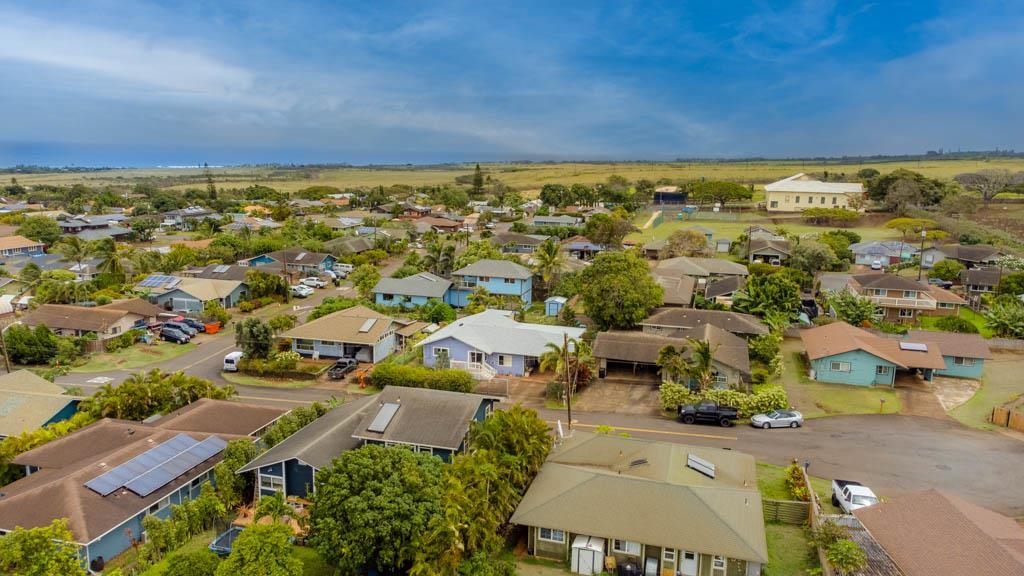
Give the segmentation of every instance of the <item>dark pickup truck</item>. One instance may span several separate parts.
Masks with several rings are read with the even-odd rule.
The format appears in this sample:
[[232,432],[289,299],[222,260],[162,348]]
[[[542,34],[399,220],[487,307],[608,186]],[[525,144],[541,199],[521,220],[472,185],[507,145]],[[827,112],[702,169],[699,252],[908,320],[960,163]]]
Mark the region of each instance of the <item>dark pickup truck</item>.
[[737,408],[728,406],[720,406],[713,401],[708,400],[704,400],[695,405],[682,405],[678,406],[678,416],[680,421],[686,424],[701,423],[716,423],[723,427],[730,427],[738,417],[738,412]]

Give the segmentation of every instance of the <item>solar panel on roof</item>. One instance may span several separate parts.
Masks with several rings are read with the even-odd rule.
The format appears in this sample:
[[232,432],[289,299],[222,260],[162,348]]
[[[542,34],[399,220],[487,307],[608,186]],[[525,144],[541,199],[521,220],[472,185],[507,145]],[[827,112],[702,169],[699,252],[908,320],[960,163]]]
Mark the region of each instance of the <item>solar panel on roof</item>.
[[927,352],[928,348],[926,344],[922,343],[908,342],[900,342],[899,346],[901,350],[912,351]]
[[85,483],[85,486],[106,497],[133,479],[197,444],[200,442],[185,434],[178,435],[117,466]]
[[368,332],[376,323],[377,319],[372,318],[367,320],[359,327],[359,332],[362,333]]
[[399,403],[385,403],[380,408],[377,414],[366,430],[370,432],[383,433],[393,419],[400,407]]
[[230,269],[230,265],[219,265],[214,268],[214,273],[222,273],[226,272]]
[[687,454],[687,467],[688,467],[710,478],[714,479],[716,474],[716,468],[714,464],[704,459],[692,454]]
[[216,436],[211,436],[202,441],[177,454],[127,482],[124,486],[141,497],[145,497],[166,485],[189,470],[223,450],[228,443]]
[[299,253],[295,258],[296,261],[299,261],[303,259],[307,254],[308,253],[303,252],[301,253]]

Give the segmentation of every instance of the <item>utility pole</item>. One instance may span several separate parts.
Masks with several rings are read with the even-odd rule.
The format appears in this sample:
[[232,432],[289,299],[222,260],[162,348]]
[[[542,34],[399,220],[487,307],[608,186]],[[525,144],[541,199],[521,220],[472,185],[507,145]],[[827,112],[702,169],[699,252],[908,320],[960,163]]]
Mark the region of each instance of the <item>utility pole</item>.
[[919,254],[919,269],[917,281],[920,282],[922,278],[923,266],[923,261],[924,257],[923,253],[925,244],[925,240],[927,235],[926,231],[922,226],[921,233],[921,246]]
[[571,404],[572,400],[572,387],[569,378],[569,358],[568,345],[569,341],[567,332],[563,332],[563,352],[565,367],[565,379],[567,403],[568,429],[571,435],[572,427]]

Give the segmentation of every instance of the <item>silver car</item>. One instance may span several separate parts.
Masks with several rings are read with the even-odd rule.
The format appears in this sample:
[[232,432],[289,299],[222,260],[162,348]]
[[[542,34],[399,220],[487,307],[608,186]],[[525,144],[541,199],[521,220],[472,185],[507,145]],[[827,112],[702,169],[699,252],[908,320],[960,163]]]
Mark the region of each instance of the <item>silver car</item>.
[[787,427],[794,428],[801,427],[804,421],[801,413],[794,410],[774,410],[764,414],[754,415],[751,419],[751,426],[764,429],[770,428]]

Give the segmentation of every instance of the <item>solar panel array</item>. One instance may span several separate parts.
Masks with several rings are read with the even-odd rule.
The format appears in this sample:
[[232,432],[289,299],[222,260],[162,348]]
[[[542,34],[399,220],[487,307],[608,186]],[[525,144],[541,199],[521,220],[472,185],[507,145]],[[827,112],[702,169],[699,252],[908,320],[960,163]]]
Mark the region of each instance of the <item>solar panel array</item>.
[[141,497],[145,497],[166,485],[189,470],[223,450],[228,443],[216,436],[211,436],[127,482],[124,486]]
[[171,282],[172,281],[177,279],[173,276],[157,275],[149,275],[144,280],[139,283],[139,287],[160,287]]
[[384,403],[380,408],[377,414],[368,427],[366,431],[378,433],[383,433],[391,422],[400,407],[399,403]]
[[174,437],[85,483],[87,487],[103,496],[109,495],[122,487],[126,488],[143,498],[158,490],[197,465],[225,449],[227,442],[213,435],[200,442],[186,434],[179,434]]
[[216,273],[222,273],[226,272],[230,269],[230,265],[218,265],[214,268],[213,272]]
[[200,442],[185,434],[179,434],[174,437],[85,483],[85,486],[104,496],[111,494],[135,478],[199,443]]

